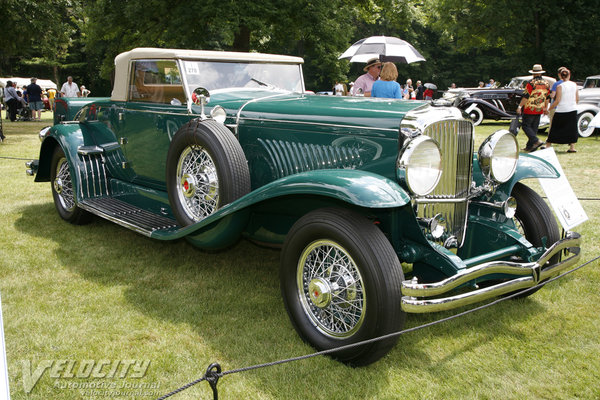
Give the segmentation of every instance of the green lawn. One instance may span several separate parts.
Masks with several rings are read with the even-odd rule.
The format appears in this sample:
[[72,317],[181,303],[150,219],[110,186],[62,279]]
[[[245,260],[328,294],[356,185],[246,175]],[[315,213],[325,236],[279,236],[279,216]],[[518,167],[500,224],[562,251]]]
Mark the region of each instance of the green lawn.
[[[280,297],[278,273],[279,251],[260,248],[244,240],[224,253],[203,253],[184,241],[166,242],[154,241],[99,218],[82,227],[63,222],[55,211],[48,183],[35,183],[25,172],[24,161],[11,158],[38,158],[38,130],[50,122],[50,114],[44,112],[45,122],[3,123],[8,141],[0,145],[0,281],[11,399],[156,398],[203,375],[210,363],[219,362],[225,370],[311,353],[313,349],[301,341],[289,321]],[[526,299],[508,301],[462,318],[402,336],[390,355],[370,366],[356,369],[323,357],[222,377],[219,383],[220,399],[600,399],[600,274],[598,261],[548,286]],[[567,145],[557,147],[558,157],[579,198],[599,198],[598,177],[600,139],[595,136],[580,140],[577,154],[566,154]],[[584,200],[583,205],[590,220],[576,229],[584,236],[583,262],[600,255],[600,201]],[[202,382],[172,399],[212,399],[209,384]],[[54,367],[43,372],[36,386],[26,395],[23,379],[33,375],[45,360],[54,360]],[[144,377],[134,377],[131,369],[124,373],[122,360],[151,360]],[[477,145],[494,130],[508,127],[506,123],[487,122],[476,128]],[[407,328],[454,314],[440,313],[431,315],[408,315]],[[85,378],[88,360],[107,366],[96,370],[96,377]],[[522,148],[526,139],[522,131],[518,137]],[[106,376],[114,365],[113,378]]]

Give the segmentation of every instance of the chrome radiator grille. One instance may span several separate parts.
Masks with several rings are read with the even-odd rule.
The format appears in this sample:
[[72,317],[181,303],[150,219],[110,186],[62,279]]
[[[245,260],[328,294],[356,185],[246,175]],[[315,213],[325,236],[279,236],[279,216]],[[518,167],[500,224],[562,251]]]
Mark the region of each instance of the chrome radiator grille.
[[425,198],[419,200],[417,213],[419,217],[430,218],[440,213],[446,221],[446,231],[457,238],[459,247],[464,239],[468,203],[467,198],[472,179],[473,139],[473,127],[469,121],[461,120],[443,120],[432,124],[427,127],[424,133],[438,142],[442,151],[442,175],[439,183],[435,190]]

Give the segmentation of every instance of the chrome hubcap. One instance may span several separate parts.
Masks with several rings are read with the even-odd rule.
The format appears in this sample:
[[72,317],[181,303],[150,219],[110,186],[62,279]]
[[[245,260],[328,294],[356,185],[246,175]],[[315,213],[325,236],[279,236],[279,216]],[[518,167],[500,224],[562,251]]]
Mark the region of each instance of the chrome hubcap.
[[297,281],[299,296],[304,311],[316,328],[324,334],[333,338],[342,339],[350,337],[357,332],[363,323],[366,312],[366,298],[362,278],[356,265],[349,253],[341,246],[333,241],[325,240],[319,240],[308,245],[302,253],[298,264]]

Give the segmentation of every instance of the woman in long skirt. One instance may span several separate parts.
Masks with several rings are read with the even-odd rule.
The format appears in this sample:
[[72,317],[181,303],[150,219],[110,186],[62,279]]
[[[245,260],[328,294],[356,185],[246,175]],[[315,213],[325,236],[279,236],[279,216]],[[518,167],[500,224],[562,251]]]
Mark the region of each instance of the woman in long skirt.
[[559,72],[563,82],[557,87],[555,100],[549,108],[549,110],[555,109],[549,134],[545,146],[546,148],[551,147],[551,143],[560,144],[569,144],[568,153],[576,153],[574,146],[578,139],[576,106],[579,100],[579,94],[576,84],[570,80],[570,72],[566,67]]

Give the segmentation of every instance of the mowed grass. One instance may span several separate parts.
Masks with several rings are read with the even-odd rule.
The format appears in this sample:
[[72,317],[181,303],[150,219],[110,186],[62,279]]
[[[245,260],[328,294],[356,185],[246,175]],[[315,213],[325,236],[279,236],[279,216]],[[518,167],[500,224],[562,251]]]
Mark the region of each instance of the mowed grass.
[[[223,253],[205,253],[184,242],[157,242],[97,217],[90,225],[73,226],[60,219],[54,208],[49,183],[36,183],[25,174],[24,161],[4,157],[32,159],[39,157],[38,129],[50,123],[50,113],[44,113],[45,122],[3,123],[8,141],[0,145],[0,282],[11,398],[15,399],[156,398],[203,375],[210,363],[219,362],[224,371],[314,352],[297,336],[283,308],[278,281],[279,252],[242,241]],[[600,274],[598,261],[543,288],[529,298],[509,301],[450,322],[403,335],[389,355],[371,366],[353,369],[326,356],[222,377],[218,385],[221,399],[600,399],[600,290]],[[85,360],[151,360],[145,377],[69,378],[59,369],[45,371],[30,393],[25,393],[23,381],[44,360],[70,360],[78,366]],[[578,141],[578,154],[566,154],[566,145],[556,147],[559,160],[579,198],[600,198],[597,182],[600,150],[600,139],[595,136]],[[582,200],[590,220],[576,229],[583,234],[583,262],[600,255],[600,200]],[[176,399],[212,399],[212,391],[205,381],[171,398]],[[488,120],[476,129],[477,147],[487,135],[508,125]],[[427,315],[408,315],[407,328],[454,314],[450,312]],[[109,392],[102,387],[145,387],[138,392]],[[101,387],[95,395],[80,388],[86,385]],[[522,148],[526,139],[522,131],[518,137]]]

